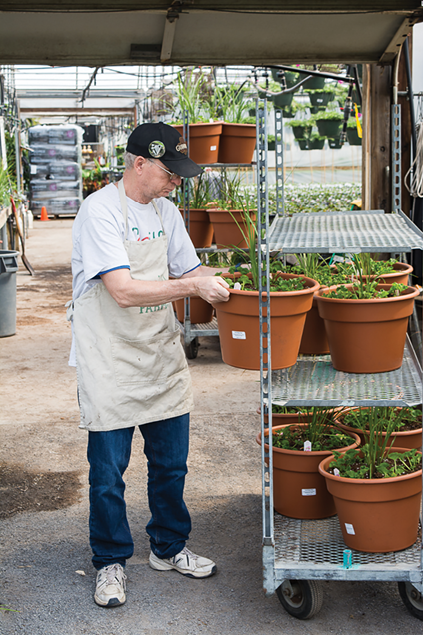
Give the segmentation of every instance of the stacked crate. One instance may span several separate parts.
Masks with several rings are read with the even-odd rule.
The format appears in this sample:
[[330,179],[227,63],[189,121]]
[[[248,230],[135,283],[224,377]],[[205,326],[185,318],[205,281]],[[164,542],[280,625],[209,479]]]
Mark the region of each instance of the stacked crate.
[[39,216],[44,205],[48,214],[58,216],[62,214],[76,214],[82,202],[82,178],[81,167],[83,130],[77,125],[37,125],[29,129],[28,134],[30,162],[30,208],[35,216]]

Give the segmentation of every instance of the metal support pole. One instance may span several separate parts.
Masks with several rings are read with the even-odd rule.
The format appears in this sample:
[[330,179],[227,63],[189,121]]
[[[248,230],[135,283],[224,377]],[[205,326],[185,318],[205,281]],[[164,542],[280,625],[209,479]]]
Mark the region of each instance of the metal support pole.
[[[190,184],[189,179],[184,179],[183,186],[183,199],[184,221],[188,234],[190,231]],[[192,341],[191,333],[190,310],[190,297],[184,297],[184,335],[185,347]],[[183,136],[187,145],[187,151],[189,156],[190,147],[189,136],[189,115],[186,109],[183,113]]]
[[279,108],[274,108],[275,124],[275,160],[276,164],[275,167],[276,189],[276,212],[277,216],[285,216],[284,185],[283,145],[284,143],[283,136],[283,111]]
[[[269,228],[269,221],[267,175],[268,170],[267,153],[267,102],[264,98],[264,106],[260,109],[258,99],[256,103],[256,114],[257,180],[258,206],[257,216],[257,241],[259,280],[259,312],[260,334],[260,377],[261,399],[262,463],[262,501],[263,523],[263,544],[266,556],[263,561],[266,592],[272,593],[274,589],[272,584],[273,574],[273,557],[269,558],[268,547],[274,549],[273,493],[272,426],[271,385],[271,353],[269,255],[267,247],[267,239]],[[265,451],[264,417],[267,409],[269,433],[268,438],[269,452]]]
[[398,104],[393,104],[391,108],[391,153],[392,175],[392,212],[399,212],[401,209],[401,106]]

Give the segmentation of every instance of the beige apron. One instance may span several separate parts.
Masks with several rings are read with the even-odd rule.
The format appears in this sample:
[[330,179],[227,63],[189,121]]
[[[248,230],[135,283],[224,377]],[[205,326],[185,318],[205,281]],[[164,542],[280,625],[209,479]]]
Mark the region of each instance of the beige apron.
[[[124,428],[161,420],[188,413],[193,407],[191,379],[171,303],[150,307],[120,308],[101,281],[74,302],[73,317],[81,418],[80,427],[93,431],[103,431]],[[131,277],[137,280],[168,280],[167,241],[160,213],[155,202],[153,203],[162,225],[163,235],[158,238],[141,242],[127,240],[128,230],[128,211],[123,179],[119,180],[119,191],[125,226],[125,236],[124,245],[129,258]]]

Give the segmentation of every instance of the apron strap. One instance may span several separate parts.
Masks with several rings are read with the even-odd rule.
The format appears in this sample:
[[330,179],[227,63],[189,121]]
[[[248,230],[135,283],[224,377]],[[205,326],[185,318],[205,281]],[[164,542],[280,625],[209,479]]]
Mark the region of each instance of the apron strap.
[[[127,205],[126,194],[123,181],[123,176],[118,183],[118,187],[121,205],[125,226],[125,240],[127,240],[128,234],[128,209]],[[157,205],[153,198],[152,203],[159,218],[161,224],[163,235],[166,235],[165,232],[161,215]]]
[[127,240],[128,232],[128,212],[126,196],[125,190],[123,182],[123,176],[118,183],[118,187],[120,199],[121,207],[123,215],[125,227],[124,239]]

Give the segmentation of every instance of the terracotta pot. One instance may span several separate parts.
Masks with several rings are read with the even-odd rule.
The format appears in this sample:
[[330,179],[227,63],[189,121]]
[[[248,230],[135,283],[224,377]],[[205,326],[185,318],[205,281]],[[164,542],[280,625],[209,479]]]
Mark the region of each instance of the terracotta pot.
[[[408,449],[412,449],[414,448],[420,450],[422,446],[422,428],[417,429],[406,431],[398,431],[393,433],[391,437],[394,437],[393,447],[399,447]],[[338,416],[340,417],[335,417],[334,424],[341,429],[349,433],[354,432],[359,435],[362,445],[366,444],[365,432],[364,430],[345,425],[343,422],[343,418],[346,413],[344,412]],[[386,438],[386,433],[382,433],[383,438]]]
[[[273,447],[273,486],[274,508],[279,513],[292,518],[305,519],[317,519],[332,516],[336,513],[334,502],[332,497],[327,490],[324,477],[319,473],[318,468],[320,463],[324,457],[333,456],[330,451],[313,451],[309,452],[290,450]],[[339,450],[343,452],[359,445],[359,436],[353,433],[350,445]],[[273,431],[285,428],[292,424],[273,427]],[[261,432],[256,439],[257,443],[261,446]],[[269,446],[265,444],[268,452]]]
[[[334,456],[324,459],[319,466],[320,474],[325,477],[328,490],[333,496],[345,544],[350,548],[366,552],[383,553],[405,549],[417,541],[422,484],[422,469],[415,473],[393,478],[367,479],[353,479],[336,476],[326,472]],[[406,452],[406,448],[395,448],[395,452]]]
[[[213,313],[213,306],[199,296],[195,296],[190,298],[190,320],[191,324],[200,324],[211,322]],[[173,302],[174,308],[177,314],[177,318],[179,322],[184,323],[184,299],[180,299]]]
[[[398,262],[394,264],[393,268],[395,269],[395,272],[385,274],[378,280],[382,283],[390,284],[397,283],[408,285],[408,281],[409,277],[413,270],[412,266],[405,263]],[[374,276],[371,276],[371,279],[374,279]],[[368,276],[364,276],[365,278]]]
[[[272,428],[283,425],[290,424],[295,424],[301,422],[308,422],[308,417],[306,413],[272,413]],[[264,415],[264,422],[268,424],[268,415]],[[258,414],[260,414],[260,410],[258,408]]]
[[[202,209],[189,208],[190,219],[189,234],[195,248],[207,248],[212,245],[213,229],[207,210]],[[182,216],[184,215],[183,209],[180,209]]]
[[[230,301],[213,304],[217,315],[222,356],[224,362],[234,367],[255,370],[260,370],[259,297],[259,291],[245,291],[230,289]],[[307,287],[302,290],[287,292],[270,292],[271,329],[271,363],[273,369],[280,369],[289,367],[296,363],[307,310],[311,308],[314,292],[319,286],[317,282],[309,278],[304,278]],[[283,278],[299,277],[292,274],[280,274]],[[268,356],[264,351],[264,360]]]
[[[246,235],[248,235],[247,227],[243,210],[224,210],[211,208],[207,210],[214,230],[215,239],[217,248],[230,248],[234,246],[242,248],[246,248],[247,244],[237,223],[240,225]],[[256,216],[255,212],[250,211],[251,218],[255,220]]]
[[[337,287],[334,286],[317,291],[317,297],[319,314],[324,320],[333,365],[336,370],[354,373],[367,373],[386,372],[397,369],[402,365],[404,348],[409,316],[413,313],[414,300],[419,294],[419,290],[410,286],[399,296],[385,298],[363,299],[340,299],[324,297],[324,293]],[[377,289],[389,289],[390,285],[377,285]],[[347,288],[353,286],[348,283]]]
[[223,123],[222,132],[220,140],[219,157],[219,163],[249,164],[252,162],[256,143],[256,126],[252,124]]
[[305,324],[300,346],[299,353],[313,355],[321,355],[329,353],[329,346],[326,334],[324,321],[320,316],[318,310],[316,295],[314,295],[313,300],[312,307],[306,316]]
[[[197,123],[189,124],[189,157],[195,162],[201,164],[209,164],[216,163],[218,160],[220,137],[222,130],[222,122],[214,122],[210,123]],[[179,131],[182,136],[183,133],[183,125],[172,126]]]

